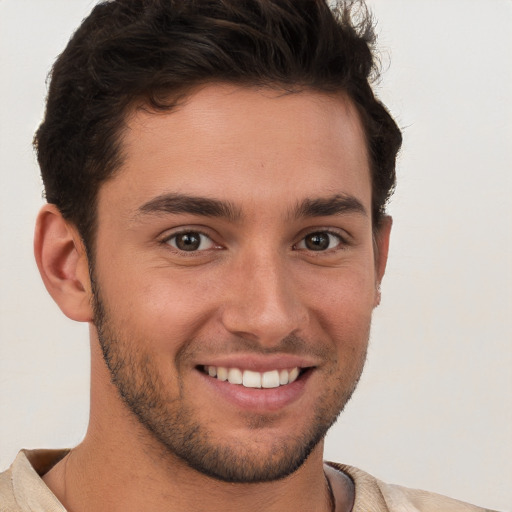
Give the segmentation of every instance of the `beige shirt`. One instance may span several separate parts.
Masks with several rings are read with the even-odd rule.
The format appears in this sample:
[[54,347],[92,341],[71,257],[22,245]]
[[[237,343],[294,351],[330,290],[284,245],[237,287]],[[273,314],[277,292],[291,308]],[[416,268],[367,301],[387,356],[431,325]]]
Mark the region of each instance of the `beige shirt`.
[[[67,512],[63,506],[45,484],[41,478],[50,468],[66,455],[67,450],[41,450],[27,451],[23,450],[18,455],[9,469],[0,474],[0,512]],[[488,509],[484,509],[442,496],[424,491],[409,489],[399,486],[386,484],[366,473],[356,468],[339,464],[329,463],[332,467],[349,475],[355,483],[355,501],[353,512],[493,512]]]

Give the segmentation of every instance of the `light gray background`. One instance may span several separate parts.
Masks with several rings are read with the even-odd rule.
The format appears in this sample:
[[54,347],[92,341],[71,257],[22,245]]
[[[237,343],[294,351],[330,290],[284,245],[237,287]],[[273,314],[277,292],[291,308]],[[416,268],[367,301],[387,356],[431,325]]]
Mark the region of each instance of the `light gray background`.
[[[383,302],[376,312],[368,363],[358,391],[327,439],[326,458],[360,466],[386,481],[428,489],[500,510],[512,510],[512,98],[512,3],[508,0],[371,0],[370,4],[379,22],[380,46],[386,71],[377,91],[405,130],[404,149],[399,162],[399,185],[390,209],[395,219],[389,267],[383,286]],[[79,442],[85,431],[88,413],[88,327],[68,321],[48,297],[39,278],[32,255],[33,222],[41,202],[41,185],[30,142],[42,115],[46,73],[74,29],[94,4],[92,0],[0,0],[0,392],[0,470],[8,466],[20,447],[67,447]]]

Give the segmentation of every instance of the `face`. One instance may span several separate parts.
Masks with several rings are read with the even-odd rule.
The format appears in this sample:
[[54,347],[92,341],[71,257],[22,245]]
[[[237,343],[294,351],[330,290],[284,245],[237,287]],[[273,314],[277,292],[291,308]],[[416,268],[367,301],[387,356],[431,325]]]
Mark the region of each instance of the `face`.
[[210,85],[196,92],[173,113],[133,112],[123,139],[125,161],[119,173],[100,188],[94,276],[97,334],[108,366],[122,400],[165,453],[206,474],[226,481],[249,482],[280,479],[298,468],[323,437],[352,394],[364,365],[372,309],[376,305],[378,273],[371,219],[371,186],[363,133],[355,108],[342,96],[333,97],[311,92],[284,94],[272,90]]

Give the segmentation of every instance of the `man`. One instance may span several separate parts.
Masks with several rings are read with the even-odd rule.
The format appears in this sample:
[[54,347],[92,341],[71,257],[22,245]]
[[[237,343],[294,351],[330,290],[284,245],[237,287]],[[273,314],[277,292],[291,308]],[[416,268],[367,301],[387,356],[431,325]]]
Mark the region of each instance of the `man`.
[[357,469],[322,462],[323,437],[353,393],[364,364],[372,310],[380,301],[380,283],[385,270],[391,223],[384,207],[394,185],[395,158],[401,142],[400,131],[367,84],[372,65],[370,25],[366,20],[357,30],[351,23],[350,6],[340,6],[337,21],[323,2],[178,2],[121,0],[97,6],[72,39],[54,67],[45,119],[35,138],[48,202],[37,219],[35,255],[45,286],[67,317],[91,324],[92,376],[90,425],[85,440],[71,451],[22,453],[0,481],[3,510],[342,510],[481,510],[450,499],[384,484]]

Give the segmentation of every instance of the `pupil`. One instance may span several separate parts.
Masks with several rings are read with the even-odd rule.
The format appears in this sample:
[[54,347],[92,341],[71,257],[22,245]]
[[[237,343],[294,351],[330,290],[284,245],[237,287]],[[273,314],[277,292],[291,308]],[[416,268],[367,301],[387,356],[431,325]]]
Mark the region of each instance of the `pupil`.
[[305,240],[306,247],[311,250],[318,251],[327,249],[329,246],[329,236],[324,233],[315,233],[307,236]]
[[176,244],[179,249],[185,251],[193,251],[198,249],[200,245],[200,235],[196,233],[186,233],[177,236],[176,240]]

